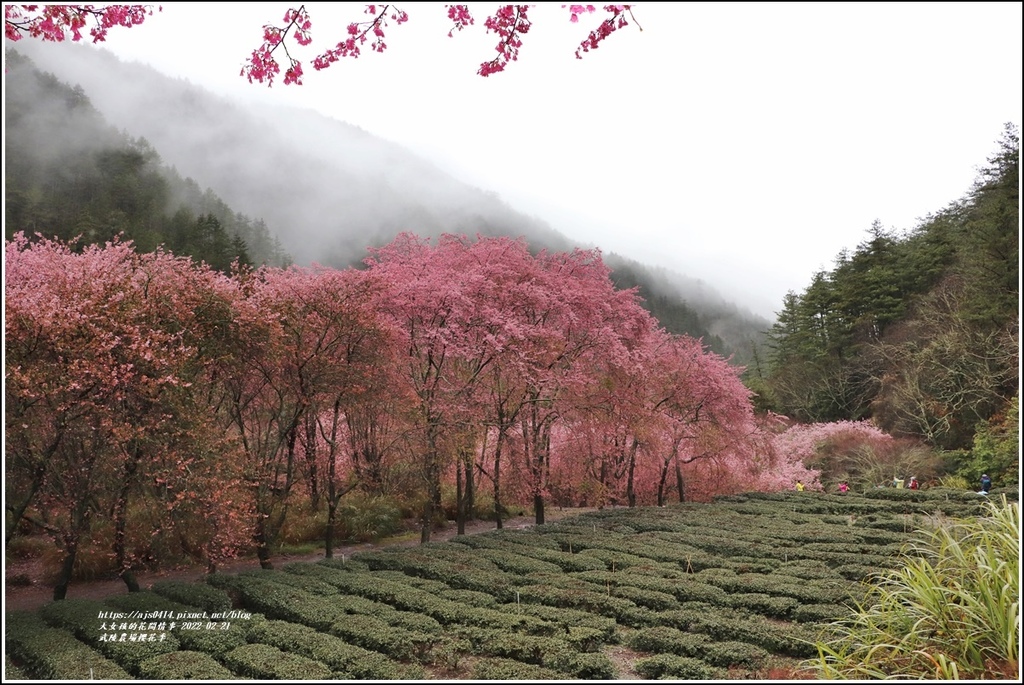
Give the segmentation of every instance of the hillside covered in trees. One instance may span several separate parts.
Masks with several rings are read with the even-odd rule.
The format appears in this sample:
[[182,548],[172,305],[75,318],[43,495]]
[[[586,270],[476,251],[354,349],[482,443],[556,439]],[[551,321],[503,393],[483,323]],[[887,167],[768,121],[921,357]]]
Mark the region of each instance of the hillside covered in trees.
[[236,259],[245,264],[285,264],[289,258],[264,222],[233,211],[210,189],[203,190],[192,178],[185,178],[162,162],[159,154],[147,141],[116,130],[98,113],[81,87],[73,87],[35,69],[26,58],[8,50],[5,98],[5,239],[19,231],[67,240],[77,238],[82,245],[106,242],[115,238],[132,241],[140,251],[151,251],[161,246],[179,255],[195,257],[225,272]]
[[[997,148],[967,194],[908,231],[898,232],[875,223],[863,243],[838,255],[831,270],[819,272],[802,293],[789,293],[773,326],[763,371],[749,378],[763,406],[805,422],[869,419],[892,435],[916,438],[954,458],[992,432],[1016,437],[1019,388],[1019,133],[1016,125],[1007,124]],[[1017,471],[1011,454],[1004,454],[999,464],[979,462],[977,469]]]

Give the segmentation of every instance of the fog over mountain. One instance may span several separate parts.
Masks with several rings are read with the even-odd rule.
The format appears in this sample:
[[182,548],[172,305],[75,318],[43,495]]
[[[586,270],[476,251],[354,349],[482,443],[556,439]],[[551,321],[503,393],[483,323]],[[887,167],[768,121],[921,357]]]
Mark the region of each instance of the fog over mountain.
[[[69,85],[79,85],[95,109],[112,125],[132,136],[146,138],[166,165],[214,192],[236,211],[263,220],[298,264],[319,263],[343,268],[365,258],[367,246],[387,244],[398,232],[410,231],[425,237],[445,233],[524,236],[533,248],[558,251],[599,245],[578,245],[540,220],[516,210],[496,194],[458,180],[400,146],[374,136],[357,127],[307,110],[240,103],[211,93],[183,80],[169,78],[144,65],[122,62],[111,53],[85,45],[21,41],[16,48],[39,68]],[[662,298],[699,311],[701,328],[723,339],[729,352],[745,347],[771,324],[740,305],[727,301],[712,285],[662,268],[652,269],[629,258],[605,252],[605,260],[624,280],[616,279],[623,287],[640,284],[645,299]],[[662,319],[667,329],[679,328]]]

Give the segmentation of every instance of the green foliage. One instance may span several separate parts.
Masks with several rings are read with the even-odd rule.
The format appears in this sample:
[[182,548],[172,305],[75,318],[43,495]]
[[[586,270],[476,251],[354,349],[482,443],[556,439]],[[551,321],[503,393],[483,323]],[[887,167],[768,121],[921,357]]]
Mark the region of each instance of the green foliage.
[[1008,404],[1005,413],[997,415],[981,423],[976,432],[968,460],[962,464],[958,474],[965,478],[965,485],[979,483],[982,473],[988,473],[996,487],[1019,484],[1020,437],[1019,414],[1019,396],[1015,396]]
[[474,662],[471,671],[471,678],[475,680],[496,680],[509,681],[522,680],[545,681],[564,679],[570,679],[568,675],[560,674],[554,670],[501,657],[483,657]]
[[395,534],[402,530],[402,512],[398,503],[389,497],[364,495],[360,493],[352,493],[343,498],[336,511],[337,525],[336,534],[338,540],[349,542],[375,542]]
[[965,196],[911,229],[898,232],[873,223],[860,245],[837,255],[833,268],[816,273],[803,293],[789,293],[769,335],[767,369],[757,377],[774,410],[806,423],[871,418],[887,433],[915,438],[943,451],[970,447],[976,431],[1000,412],[1019,389],[1019,360],[1019,140],[1016,125],[1007,125],[994,155]]
[[235,678],[234,674],[209,655],[201,652],[193,651],[178,651],[155,656],[140,662],[139,671],[140,678],[147,680],[229,680]]
[[273,646],[286,652],[298,654],[325,664],[337,673],[347,674],[353,678],[367,680],[383,680],[396,679],[406,674],[413,678],[413,673],[385,655],[350,644],[335,636],[318,631],[308,627],[283,621],[272,620],[260,624],[251,631],[250,640]]
[[248,644],[235,648],[223,656],[224,663],[236,674],[250,679],[277,680],[330,680],[333,674],[327,666],[320,662],[263,644]]
[[[12,656],[22,663],[28,675],[38,679],[69,680],[107,679],[116,680],[132,679],[130,675],[117,664],[78,640],[69,631],[50,627],[35,613],[9,613],[5,618],[5,654],[8,658]],[[16,677],[7,670],[6,677]]]
[[152,585],[152,592],[185,605],[199,608],[207,611],[211,614],[230,610],[232,606],[230,597],[224,592],[206,584],[175,581],[158,581]]
[[348,615],[331,626],[330,633],[339,637],[349,643],[399,659],[415,658],[425,662],[429,650],[438,639],[436,634],[424,633],[408,630],[367,615]]
[[669,654],[660,654],[658,655],[639,659],[634,663],[634,668],[644,679],[653,680],[710,680],[723,678],[724,674],[721,670],[716,669],[700,659]]
[[826,679],[909,677],[951,679],[1000,677],[1005,671],[1016,667],[1019,651],[1019,594],[1020,518],[1018,503],[988,502],[989,514],[983,518],[962,520],[921,534],[910,547],[903,566],[875,578],[869,595],[852,617],[833,624],[834,637],[818,642],[819,658],[809,663]]

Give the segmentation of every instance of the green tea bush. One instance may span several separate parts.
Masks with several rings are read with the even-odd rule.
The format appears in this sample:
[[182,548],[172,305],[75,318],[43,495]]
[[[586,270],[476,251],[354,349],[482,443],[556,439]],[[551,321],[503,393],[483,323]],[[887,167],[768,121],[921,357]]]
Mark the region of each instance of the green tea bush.
[[526,575],[532,573],[543,573],[560,572],[564,570],[558,565],[519,554],[506,550],[481,548],[474,551],[474,555],[490,560],[502,571],[519,575]]
[[670,654],[661,654],[654,656],[638,659],[634,664],[634,670],[645,679],[652,680],[710,680],[723,678],[724,673],[699,659],[690,657],[683,657]]
[[711,640],[704,634],[690,633],[663,625],[630,632],[625,641],[626,645],[637,651],[651,653],[669,653],[681,656],[688,656],[697,657],[706,649]]
[[851,612],[851,607],[846,604],[840,603],[832,603],[830,604],[803,604],[794,608],[791,613],[792,620],[801,623],[812,623],[816,622],[821,623],[830,622],[845,616]]
[[557,638],[510,633],[497,630],[473,627],[462,627],[456,631],[458,636],[467,641],[473,654],[487,656],[508,658],[524,663],[539,665],[561,672],[570,672],[573,666],[575,652],[566,641]]
[[[506,613],[527,615],[536,617],[556,627],[552,634],[559,634],[568,633],[570,642],[573,629],[597,631],[600,642],[613,643],[617,641],[617,623],[614,618],[597,615],[590,612],[540,604],[523,603],[502,605],[500,609]],[[586,651],[580,647],[580,651]]]
[[473,664],[470,675],[472,680],[495,680],[510,681],[521,680],[548,681],[571,678],[569,676],[547,668],[531,664],[527,664],[510,659],[498,657],[483,657],[476,660]]
[[184,605],[195,607],[208,611],[210,614],[229,611],[232,607],[231,599],[225,592],[205,583],[192,583],[177,581],[158,581],[152,585],[152,592]]
[[728,606],[742,608],[764,616],[781,619],[787,618],[793,609],[799,605],[799,601],[795,598],[783,596],[774,596],[762,593],[733,593],[728,596]]
[[378,615],[379,619],[390,625],[410,631],[434,635],[440,635],[443,631],[443,626],[436,620],[426,615],[413,612],[399,610],[395,610]]
[[139,677],[146,680],[229,680],[235,678],[234,674],[209,655],[205,653],[193,651],[178,651],[158,655],[144,660],[139,665]]
[[285,620],[306,625],[322,630],[327,630],[336,622],[346,615],[346,611],[330,596],[319,596],[301,589],[255,575],[241,575],[236,578],[235,587],[242,597],[245,607],[262,613],[268,618]]
[[706,635],[713,640],[727,642],[737,641],[759,646],[772,653],[801,658],[815,654],[814,640],[818,634],[812,629],[798,624],[780,624],[742,610],[717,608],[703,603],[694,603],[679,610],[660,613],[657,617],[658,624],[675,628],[681,631]]
[[236,674],[249,679],[268,680],[330,680],[333,675],[330,669],[323,663],[264,644],[248,644],[235,648],[223,656],[224,663]]
[[4,681],[21,680],[29,680],[29,677],[16,665],[14,663],[9,655],[5,653],[4,657],[5,661],[4,668]]
[[623,625],[637,626],[648,625],[651,621],[651,614],[650,610],[639,607],[632,601],[599,592],[544,585],[522,586],[519,590],[521,602],[544,604],[551,606],[578,609],[613,618]]
[[338,594],[338,589],[329,583],[307,575],[300,575],[279,570],[269,569],[254,569],[236,574],[240,579],[251,578],[278,583],[291,588],[298,588],[314,595],[325,596]]
[[377,618],[364,615],[350,615],[330,626],[329,632],[351,644],[382,653],[397,659],[415,658],[422,660],[437,640],[437,635],[410,631],[389,624]]
[[498,604],[498,600],[493,596],[489,594],[472,590],[447,589],[437,592],[438,595],[446,599],[471,606],[478,607],[492,608]]
[[724,668],[735,667],[750,669],[758,669],[766,662],[769,656],[769,652],[761,647],[739,641],[715,641],[708,644],[701,656],[702,660],[712,665]]
[[110,607],[127,612],[135,611],[144,613],[158,611],[170,611],[190,614],[201,613],[202,610],[185,605],[149,591],[138,592],[112,596],[102,599],[103,603]]
[[563,571],[568,572],[591,570],[603,570],[607,567],[600,560],[579,554],[572,554],[559,550],[556,545],[552,548],[541,545],[531,546],[532,543],[544,536],[538,535],[533,535],[528,543],[513,542],[514,538],[500,537],[493,535],[474,535],[456,538],[456,542],[478,550],[482,548],[508,551],[529,558],[556,565]]
[[[116,663],[77,639],[68,631],[50,626],[37,615],[29,613],[12,613],[5,616],[5,657],[14,657],[24,665],[25,673],[33,679],[54,680],[73,680],[82,681],[93,679],[128,680],[132,677]],[[7,678],[16,677],[7,672]]]
[[369,680],[386,680],[397,679],[412,672],[404,666],[382,654],[350,644],[335,636],[317,631],[308,627],[281,621],[271,621],[262,623],[251,631],[250,641],[270,645],[286,652],[298,654],[322,663],[337,673],[346,674],[356,679]]
[[231,622],[227,630],[216,629],[212,630],[177,630],[173,633],[178,640],[182,649],[204,653],[219,658],[229,651],[246,643],[250,620],[245,621],[239,620]]
[[[40,616],[50,625],[70,631],[79,639],[96,649],[130,673],[138,674],[139,664],[147,658],[168,652],[177,651],[179,642],[169,631],[152,631],[129,627],[137,621],[130,619],[118,621],[116,631],[109,620],[100,618],[100,612],[109,611],[109,607],[102,603],[84,599],[67,599],[46,605],[40,609]],[[154,640],[138,640],[139,636],[160,635]],[[117,635],[117,641],[102,640],[101,636]],[[120,641],[120,635],[125,635],[125,641]],[[102,630],[103,625],[108,625],[107,630]],[[121,628],[122,622],[127,627]]]

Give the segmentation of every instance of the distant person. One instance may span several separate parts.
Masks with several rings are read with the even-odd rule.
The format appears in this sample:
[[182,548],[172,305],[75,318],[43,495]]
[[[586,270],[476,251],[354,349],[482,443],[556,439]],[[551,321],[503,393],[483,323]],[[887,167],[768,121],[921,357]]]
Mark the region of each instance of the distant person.
[[848,492],[849,487],[847,483],[844,481],[839,483],[838,488],[840,494],[844,494]]
[[800,492],[806,491],[805,490],[805,486],[800,479],[796,483],[796,490]]
[[991,489],[992,484],[992,480],[987,474],[983,474],[981,478],[981,487],[980,494],[988,495]]
[[918,481],[915,476],[911,476],[909,484],[909,489],[918,490],[920,486]]

